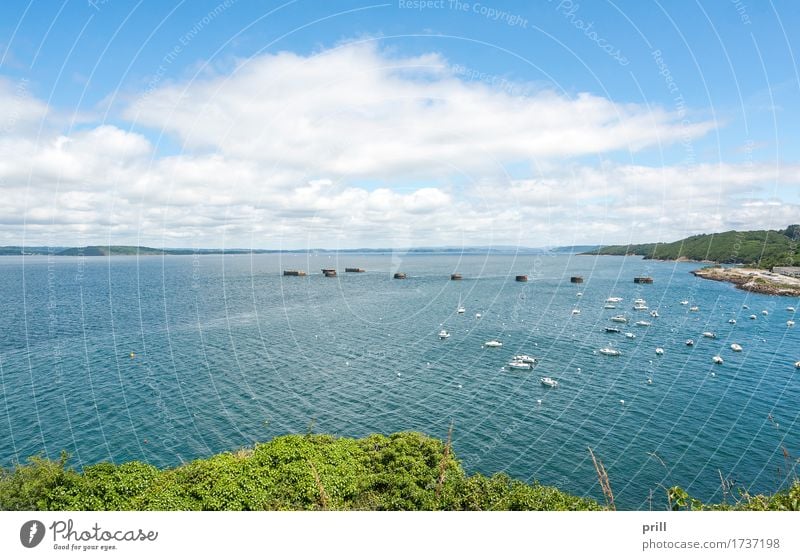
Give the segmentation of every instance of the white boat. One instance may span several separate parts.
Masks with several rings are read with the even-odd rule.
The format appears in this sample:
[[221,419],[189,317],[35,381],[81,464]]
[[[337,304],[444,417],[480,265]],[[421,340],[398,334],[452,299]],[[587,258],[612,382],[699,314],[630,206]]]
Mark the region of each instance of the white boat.
[[450,334],[444,329],[442,329],[438,334],[439,338],[442,339],[446,339],[450,337]]
[[786,309],[786,311],[791,312],[795,312],[795,307],[791,306],[788,306]]
[[457,313],[460,314],[464,314],[465,312],[465,307],[464,307],[460,305],[459,306],[457,309]]
[[693,339],[687,339],[685,343],[688,346],[693,346],[695,344]]
[[573,309],[572,312],[573,316],[574,315],[580,314],[580,310],[578,309]]
[[702,336],[706,338],[716,339],[717,337],[717,335],[715,333],[708,331],[702,333]]
[[604,304],[604,309],[614,309],[617,307],[613,304],[608,303],[610,304]]
[[542,377],[540,380],[541,383],[546,386],[551,388],[555,388],[558,386],[558,382],[550,377]]
[[576,297],[582,297],[583,293],[582,292],[578,292],[577,294],[576,292]]
[[624,300],[620,297],[610,297],[605,300],[607,304],[608,303],[618,303]]
[[721,356],[717,355],[716,355],[712,357],[713,362],[716,364],[722,364],[724,360],[723,359]]
[[653,317],[659,317],[659,314],[657,310],[654,310],[650,312],[650,315]]
[[613,317],[612,316],[611,321],[612,321],[620,323],[628,323],[628,319],[624,316],[622,315],[618,315]]
[[660,347],[658,347],[655,349],[655,353],[658,355],[663,355],[664,353],[664,349]]
[[641,298],[637,298],[632,302],[636,305],[645,305],[647,301]]
[[762,315],[766,316],[770,313],[766,310],[762,310]]
[[634,324],[637,326],[641,326],[646,327],[652,326],[650,322],[641,320],[642,321],[638,321]]
[[521,369],[528,370],[532,369],[532,364],[520,361],[512,360],[507,365],[508,368],[513,369]]
[[630,332],[626,332],[625,335],[626,338],[632,339],[636,338],[636,336],[635,334]]
[[680,304],[683,305],[688,305],[688,300],[684,300],[680,301]]
[[494,348],[497,347],[501,347],[503,346],[502,342],[495,340],[491,340],[484,343],[485,348],[486,347],[490,347]]
[[481,313],[476,313],[475,316],[476,318],[480,318],[482,317]]
[[620,331],[620,329],[615,327],[612,327],[608,326],[610,327],[605,327],[605,332],[615,333],[619,333]]
[[791,327],[795,326],[795,321],[793,320],[787,320],[786,325],[787,323],[787,327]]
[[731,349],[736,352],[741,352],[743,347],[736,343],[734,343],[730,345],[730,347]]
[[650,308],[646,305],[642,304],[636,304],[633,309],[637,311],[642,311],[647,310]]
[[736,324],[736,320],[734,319],[729,319],[728,322],[730,324]]
[[794,364],[796,368],[800,369],[800,361],[796,362],[794,363],[796,364]]
[[757,316],[755,314],[751,314],[749,317],[749,319],[753,320],[757,319]]
[[516,355],[512,357],[512,361],[516,361],[525,363],[530,364],[535,364],[537,361],[537,359],[533,357],[526,355]]
[[689,311],[693,312],[697,312],[699,311],[699,307],[697,306],[693,306],[689,308]]
[[620,351],[612,348],[606,347],[605,348],[601,348],[598,352],[601,354],[609,356],[617,356],[622,355]]
[[744,309],[749,309],[749,305],[744,304],[742,307]]

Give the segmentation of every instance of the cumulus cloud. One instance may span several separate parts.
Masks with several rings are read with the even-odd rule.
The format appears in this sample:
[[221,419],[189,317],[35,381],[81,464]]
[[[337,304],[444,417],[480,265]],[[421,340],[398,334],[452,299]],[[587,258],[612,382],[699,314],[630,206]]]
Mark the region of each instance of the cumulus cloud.
[[[688,233],[744,227],[782,227],[798,214],[797,205],[785,203],[785,190],[800,183],[800,166],[710,164],[691,167],[623,165],[613,161],[633,158],[638,152],[700,137],[716,126],[711,120],[688,124],[665,108],[618,102],[586,92],[571,96],[542,88],[493,88],[488,83],[463,80],[463,74],[437,53],[398,59],[369,46],[352,44],[306,56],[285,52],[243,60],[226,72],[162,85],[136,96],[123,108],[117,125],[82,122],[79,128],[65,128],[48,107],[28,94],[27,86],[0,80],[0,182],[5,198],[0,210],[0,244],[35,243],[72,244],[106,242],[176,246],[333,247],[486,244],[538,245],[680,238]],[[162,154],[150,139],[169,134],[181,148],[177,154]],[[510,180],[508,169],[520,165],[533,170],[527,178]],[[603,159],[596,167],[584,163],[589,155]]]

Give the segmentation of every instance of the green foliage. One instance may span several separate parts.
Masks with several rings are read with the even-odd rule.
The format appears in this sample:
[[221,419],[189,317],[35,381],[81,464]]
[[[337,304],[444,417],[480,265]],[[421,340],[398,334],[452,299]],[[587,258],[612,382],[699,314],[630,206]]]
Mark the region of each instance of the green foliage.
[[358,440],[315,434],[284,436],[235,453],[223,453],[172,469],[161,470],[138,461],[117,465],[103,463],[88,467],[80,474],[67,467],[65,454],[58,462],[35,457],[27,464],[2,473],[0,480],[0,509],[59,510],[421,510],[601,509],[596,502],[562,493],[557,489],[536,484],[528,485],[502,474],[487,478],[481,475],[467,477],[451,450],[445,452],[447,444],[419,433],[408,432],[389,435],[374,435]]
[[692,236],[682,240],[670,243],[655,243],[628,245],[605,246],[591,253],[607,255],[639,255],[649,259],[675,260],[683,259],[745,265],[766,268],[796,264],[800,259],[797,243],[800,238],[800,226],[792,225],[782,231],[766,230],[739,232],[735,231],[713,234]]
[[683,489],[677,486],[668,489],[667,493],[670,506],[672,510],[712,510],[717,511],[721,510],[742,511],[800,511],[800,480],[795,480],[789,488],[785,490],[772,495],[751,495],[743,490],[738,491],[739,497],[733,504],[726,503],[718,504],[705,504],[698,500],[693,498]]
[[[596,501],[572,495],[536,482],[528,484],[502,473],[487,477],[480,474],[467,476],[446,443],[418,433],[406,432],[387,435],[374,435],[358,440],[315,434],[283,436],[233,453],[222,453],[165,471],[137,461],[118,465],[102,463],[85,468],[81,474],[68,467],[66,453],[57,462],[37,457],[13,469],[0,471],[0,510],[446,510],[603,510]],[[770,496],[741,494],[736,504],[703,504],[677,486],[667,490],[671,509],[800,510],[800,482],[795,482],[787,491]]]

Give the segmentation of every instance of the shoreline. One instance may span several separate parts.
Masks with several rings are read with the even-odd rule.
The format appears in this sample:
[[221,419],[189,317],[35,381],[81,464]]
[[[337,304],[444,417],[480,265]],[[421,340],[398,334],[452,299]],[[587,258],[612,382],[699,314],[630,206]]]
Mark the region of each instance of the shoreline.
[[792,297],[800,297],[800,279],[771,272],[763,269],[745,268],[727,268],[719,266],[714,266],[691,271],[694,276],[710,280],[732,283],[739,289],[759,294]]

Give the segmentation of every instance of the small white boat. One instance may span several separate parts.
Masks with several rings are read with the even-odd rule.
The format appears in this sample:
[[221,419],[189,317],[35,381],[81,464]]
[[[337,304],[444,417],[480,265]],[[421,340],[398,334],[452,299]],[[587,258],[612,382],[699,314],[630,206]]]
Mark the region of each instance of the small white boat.
[[601,354],[609,356],[617,356],[621,355],[621,352],[615,349],[607,347],[603,348],[601,348],[598,352]]
[[787,327],[791,327],[795,326],[795,321],[791,320],[787,320],[786,325],[787,323]]
[[659,317],[659,314],[657,310],[654,310],[650,312],[650,315],[653,317]]
[[800,361],[796,362],[794,363],[796,364],[794,364],[796,368],[800,369]]
[[734,324],[734,325],[736,324],[736,320],[734,319],[729,319],[728,322],[730,324]]
[[664,353],[664,349],[660,347],[658,347],[655,349],[655,353],[658,355],[663,355]]
[[495,340],[491,340],[484,343],[485,348],[486,347],[491,347],[493,348],[498,347],[502,347],[503,343],[499,341]]
[[730,347],[731,349],[736,352],[741,352],[742,350],[742,346],[736,343],[734,343],[730,345]]
[[576,292],[576,297],[582,297],[583,293],[582,292],[578,292],[577,294]]
[[571,313],[574,315],[580,314],[581,311],[578,309],[573,309]]
[[717,335],[715,333],[708,331],[702,333],[702,336],[706,338],[716,339],[717,337]]
[[689,308],[689,311],[693,312],[697,312],[699,311],[699,307],[697,306],[693,306]]
[[753,320],[757,319],[757,316],[755,314],[751,314],[749,317],[749,319]]
[[618,303],[624,300],[620,297],[610,297],[605,300],[608,303]]
[[610,304],[604,304],[604,309],[614,309],[617,307],[613,304],[608,303]]
[[460,305],[457,309],[457,313],[460,314],[464,314],[465,312],[465,307],[464,307]]
[[645,304],[646,302],[647,301],[642,298],[637,298],[633,300],[634,305],[635,304]]
[[761,314],[765,316],[766,316],[770,313],[766,310],[762,310]]
[[451,335],[444,329],[442,329],[438,334],[439,338],[442,339],[446,339],[450,337]]
[[749,306],[745,304],[741,307],[744,309],[749,309]]
[[613,317],[612,316],[611,321],[612,321],[620,323],[628,323],[628,319],[624,316],[622,315],[618,315]]
[[650,308],[646,305],[642,304],[636,304],[633,309],[637,311],[644,311],[649,309]]
[[482,317],[481,313],[476,313],[475,316],[475,318],[480,318]]
[[680,301],[680,304],[683,305],[688,305],[688,300],[684,300]]
[[507,367],[511,369],[521,369],[528,370],[532,369],[532,364],[520,361],[513,360],[507,364]]
[[516,355],[512,357],[512,361],[517,361],[529,364],[535,364],[537,361],[537,359],[533,357],[526,355]]
[[637,338],[635,334],[630,332],[626,332],[625,335],[626,338],[631,339]]
[[541,383],[546,386],[551,388],[555,388],[558,386],[558,382],[550,377],[542,377],[540,380]]
[[724,360],[723,359],[721,356],[717,355],[716,355],[712,357],[713,362],[716,364],[722,364]]
[[634,324],[637,326],[640,326],[647,327],[651,326],[651,323],[647,321],[645,321],[641,320],[643,321],[638,321]]
[[791,306],[788,306],[786,309],[786,311],[791,312],[795,312],[795,307]]
[[615,327],[612,327],[608,326],[610,327],[605,327],[605,332],[614,333],[619,333],[620,331],[620,329]]
[[688,346],[693,346],[695,343],[693,339],[687,339],[685,343]]

